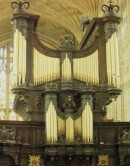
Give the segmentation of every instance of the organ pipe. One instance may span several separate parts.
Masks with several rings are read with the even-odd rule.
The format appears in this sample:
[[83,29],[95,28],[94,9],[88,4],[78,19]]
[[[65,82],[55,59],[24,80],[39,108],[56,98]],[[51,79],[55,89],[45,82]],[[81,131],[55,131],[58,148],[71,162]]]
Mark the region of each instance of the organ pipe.
[[46,115],[46,120],[47,118],[46,125],[46,130],[47,138],[47,142],[51,142],[52,143],[57,141],[57,116],[55,108],[52,102],[53,101],[51,101],[48,108]]
[[107,42],[106,46],[107,58],[107,67],[108,83],[110,85],[114,85],[115,87],[119,87],[120,85],[120,80],[119,65],[119,61],[118,46],[118,42],[116,32],[112,35],[112,36]]
[[74,120],[69,116],[66,120],[66,141],[69,142],[73,142],[74,140]]
[[58,115],[58,133],[60,134],[65,132],[65,120],[64,120],[60,117]]
[[80,134],[81,135],[82,128],[81,125],[81,120],[82,120],[80,116],[79,119],[78,117],[75,121],[75,129],[76,133]]
[[86,103],[88,104],[86,104],[82,114],[82,137],[83,141],[87,142],[88,143],[92,143],[93,141],[93,117],[91,108],[88,102]]
[[54,58],[46,56],[41,53],[35,48],[34,49],[34,85],[38,85],[44,83],[52,81],[57,79],[60,78],[60,60],[58,58]]
[[[116,31],[108,41],[107,41],[106,45],[106,49],[107,55],[106,53],[107,59],[107,67],[108,83],[110,85],[112,85],[116,87],[120,87],[120,79],[119,62],[119,55],[118,48],[119,50],[118,45],[117,34]],[[121,97],[116,98],[118,99],[112,101],[112,103],[107,106],[107,119],[109,119],[115,121],[119,121],[121,120],[123,116],[121,116],[121,106],[122,100],[121,102]],[[117,111],[118,109],[118,113]]]
[[14,58],[13,68],[14,76],[14,85],[20,85],[22,83],[23,85],[26,81],[25,82],[26,74],[26,40],[24,36],[22,34],[17,28],[14,34],[14,54],[13,52]]
[[115,99],[112,100],[112,104],[111,102],[107,107],[107,119],[114,121],[121,121],[124,115],[122,114],[121,110],[122,110],[121,106],[122,106],[121,96],[117,96],[119,97],[115,100]]
[[77,58],[73,59],[73,74],[74,78],[85,82],[88,83],[90,83],[94,85],[98,85],[99,83],[98,67],[98,51],[95,51],[92,55],[82,58]]
[[63,59],[62,68],[62,79],[67,80],[71,80],[72,76],[71,71],[71,64],[69,59],[66,53],[66,56],[64,60]]

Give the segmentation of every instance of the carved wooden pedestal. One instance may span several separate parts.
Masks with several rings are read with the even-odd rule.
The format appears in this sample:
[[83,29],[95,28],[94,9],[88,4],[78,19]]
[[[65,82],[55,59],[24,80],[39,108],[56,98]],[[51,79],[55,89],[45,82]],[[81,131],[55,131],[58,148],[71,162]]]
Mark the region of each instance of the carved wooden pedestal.
[[48,166],[54,166],[52,165],[59,166],[65,166],[69,165],[74,166],[90,166],[92,164],[93,152],[93,145],[81,144],[61,144],[63,145],[57,144],[53,145],[49,144],[48,145],[44,145],[40,147],[43,149],[45,149],[44,156],[45,165]]

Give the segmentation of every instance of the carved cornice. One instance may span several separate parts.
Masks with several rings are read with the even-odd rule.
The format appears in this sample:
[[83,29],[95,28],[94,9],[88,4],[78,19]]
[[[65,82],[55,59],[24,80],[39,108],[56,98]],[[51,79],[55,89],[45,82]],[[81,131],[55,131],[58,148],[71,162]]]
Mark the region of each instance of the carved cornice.
[[33,42],[34,42],[33,44],[36,49],[41,53],[47,56],[53,57],[56,58],[60,58],[60,56],[62,53],[69,52],[67,53],[71,52],[73,54],[73,58],[80,58],[88,56],[94,52],[95,52],[98,47],[98,35],[94,36],[93,37],[89,43],[89,45],[87,46],[88,47],[82,50],[55,50],[47,47],[42,43],[38,37],[38,35],[34,33],[33,34]]
[[106,42],[112,35],[112,34],[118,30],[118,25],[121,21],[121,18],[116,16],[105,16],[104,18],[103,16],[104,27]]
[[[65,131],[64,133],[60,133],[58,136],[58,142],[61,144],[65,144],[66,142],[66,138]],[[75,142],[74,140],[75,144],[82,143],[84,142],[82,142],[82,138],[76,131],[74,134],[74,138]]]
[[73,51],[73,58],[81,58],[86,57],[90,55],[96,51],[98,47],[98,36],[95,36],[93,39],[93,41],[91,41],[91,45],[90,45],[86,48],[81,50],[77,50]]
[[107,106],[114,100],[112,99],[116,100],[116,98],[120,95],[121,91],[121,90],[114,87],[109,87],[106,85],[105,87],[105,85],[101,87],[97,90],[96,91],[94,95],[94,104],[93,102],[94,106],[94,109],[99,108],[97,109],[101,110],[102,115],[105,117],[107,112]]
[[[32,31],[33,30],[34,32],[37,27],[39,19],[39,15],[32,15],[28,13],[14,13],[13,16],[14,17],[10,20],[13,22],[13,27],[15,32],[16,28],[20,30],[20,31],[24,29],[28,29]],[[31,26],[33,25],[34,27]]]
[[35,48],[41,53],[47,56],[48,56],[56,58],[60,58],[60,50],[55,50],[47,47],[42,43],[38,37],[39,36],[35,33],[33,33],[33,40],[34,44],[33,42]]
[[[99,34],[99,30],[100,30],[102,26],[102,28],[106,27],[105,25],[111,23],[111,25],[119,24],[120,20],[120,18],[119,17],[111,16],[104,16],[106,17],[99,18],[95,18],[95,20],[93,20],[92,25],[91,24],[90,28],[85,36],[83,46],[84,44],[83,49],[77,50],[70,49],[70,50],[65,49],[61,50],[55,50],[47,47],[43,44],[42,43],[39,39],[37,34],[35,33],[33,33],[34,45],[39,51],[40,52],[45,55],[48,56],[56,58],[60,58],[60,54],[68,52],[69,53],[70,51],[73,56],[73,58],[82,58],[90,55],[98,49],[98,40],[101,34]],[[111,27],[109,26],[107,29],[105,28],[106,35],[106,37],[108,33],[112,33],[111,34],[115,31],[116,27]],[[114,28],[114,30],[109,32],[109,30],[113,29]],[[109,29],[110,28],[112,29]]]

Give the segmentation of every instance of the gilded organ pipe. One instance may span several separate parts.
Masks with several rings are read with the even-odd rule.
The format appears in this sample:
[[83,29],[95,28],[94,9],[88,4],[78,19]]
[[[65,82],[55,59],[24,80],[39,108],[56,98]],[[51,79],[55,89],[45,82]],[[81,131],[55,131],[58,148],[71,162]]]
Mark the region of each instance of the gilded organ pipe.
[[88,104],[86,104],[82,114],[82,137],[83,141],[90,143],[94,142],[93,141],[93,117],[91,108],[88,102],[86,103]]
[[60,117],[58,115],[58,134],[64,133],[65,131],[65,120],[64,120]]
[[116,86],[119,87],[120,87],[120,72],[119,59],[119,52],[118,41],[117,34],[116,33],[112,34],[114,35],[113,39],[114,37],[115,49],[115,59],[116,63],[115,67],[116,69],[115,68],[116,72]]
[[65,80],[71,80],[72,76],[71,71],[71,64],[67,54],[66,55],[64,61],[63,59],[62,68],[62,79]]
[[16,36],[17,31],[16,29],[16,32],[14,34],[14,47],[13,56],[14,54],[13,59],[13,66],[14,80],[14,85],[17,85],[17,34]]
[[21,67],[22,57],[21,52],[22,54],[21,49],[22,43],[21,39],[22,41],[21,36],[19,32],[18,37],[18,42],[20,47],[18,47],[18,51],[19,59],[17,60],[19,60],[18,64],[19,70],[19,79],[18,84],[20,85],[22,79],[21,72],[20,72],[22,68]]
[[52,81],[56,79],[60,78],[60,60],[59,58],[55,58],[49,57],[40,53],[35,47],[34,50],[34,85],[38,85],[44,83]]
[[108,83],[110,85],[114,85],[115,87],[119,87],[120,85],[120,79],[119,64],[119,60],[118,47],[118,43],[116,33],[116,31],[109,40],[108,40],[106,44],[107,60],[107,67]]
[[111,62],[110,53],[110,49],[111,45],[110,47],[110,41],[109,40],[111,39],[108,39],[108,43],[107,41],[106,45],[107,59],[107,69],[108,83],[111,84],[112,83],[111,72]]
[[53,101],[51,101],[48,108],[46,115],[46,120],[47,118],[46,125],[46,130],[47,138],[47,142],[52,142],[52,143],[57,141],[57,116],[55,108],[52,102]]
[[26,79],[25,81],[26,73],[26,41],[24,36],[22,34],[22,44],[23,42],[22,49],[23,53],[22,60],[23,60],[22,67],[22,83],[25,83]]
[[93,54],[83,58],[77,58],[73,59],[73,75],[74,79],[77,79],[83,81],[87,83],[90,83],[94,85],[98,85],[99,83],[98,68],[98,51],[95,51]]
[[73,142],[74,140],[74,120],[69,116],[66,120],[66,141],[69,142]]
[[14,34],[14,61],[13,65],[14,77],[14,85],[20,85],[21,83],[23,84],[27,81],[25,80],[26,74],[26,40],[24,36],[22,34],[17,28]]
[[75,129],[76,133],[80,134],[81,135],[82,128],[81,124],[81,120],[82,120],[81,116],[79,117],[76,119],[75,119],[74,123],[75,121]]

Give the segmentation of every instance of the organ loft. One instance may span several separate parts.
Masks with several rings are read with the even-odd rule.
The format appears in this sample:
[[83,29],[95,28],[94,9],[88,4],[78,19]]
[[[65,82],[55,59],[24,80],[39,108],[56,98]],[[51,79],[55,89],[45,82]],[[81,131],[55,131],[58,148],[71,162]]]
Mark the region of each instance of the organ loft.
[[[41,16],[28,13],[28,9],[30,6],[29,2],[12,2],[11,6],[13,10],[13,16],[11,20],[13,28],[13,64],[14,84],[11,92],[15,95],[14,106],[14,110],[25,119],[23,122],[14,122],[5,124],[5,128],[1,129],[2,134],[5,130],[8,136],[5,142],[1,144],[2,152],[12,156],[10,160],[13,164],[21,166],[54,166],[64,166],[69,164],[73,166],[110,166],[124,165],[124,159],[127,155],[130,147],[130,131],[127,127],[127,124],[116,124],[106,117],[110,104],[113,105],[122,92],[120,85],[120,75],[118,63],[119,63],[117,31],[121,18],[117,15],[120,7],[114,4],[110,1],[107,5],[102,5],[101,9],[104,14],[103,17],[95,17],[87,22],[85,35],[77,49],[74,38],[66,35],[62,38],[60,48],[55,50],[44,45],[37,35],[36,30]],[[13,127],[13,134],[11,135],[10,127]],[[124,127],[118,127],[122,125]]]

